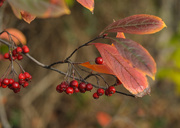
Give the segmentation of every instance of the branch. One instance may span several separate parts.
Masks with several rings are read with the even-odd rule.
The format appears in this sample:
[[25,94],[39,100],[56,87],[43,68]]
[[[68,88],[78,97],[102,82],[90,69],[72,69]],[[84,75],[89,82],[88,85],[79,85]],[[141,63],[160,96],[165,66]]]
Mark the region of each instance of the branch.
[[[34,58],[29,54],[28,53],[24,54],[26,53],[22,53],[35,63],[39,66],[43,68],[51,70],[61,74],[64,75],[67,75],[67,76],[68,77],[76,79],[74,80],[82,81],[86,83],[90,83],[88,82],[84,79],[83,80],[79,78],[75,77],[71,75],[68,75],[67,74],[67,73],[61,71],[57,69],[52,67],[53,65],[61,63],[71,63],[69,60],[76,51],[81,48],[85,46],[86,46],[93,41],[98,40],[96,39],[104,38],[104,36],[100,37],[97,37],[86,43],[80,46],[71,53],[70,56],[69,56],[63,61],[56,62],[50,65],[49,66],[44,64],[40,62]],[[0,38],[0,42],[1,42],[6,45],[10,47],[12,46],[11,44],[1,39]],[[127,96],[134,97],[136,96],[129,94],[127,94],[122,92],[116,91],[116,92]],[[101,88],[105,90],[106,89],[108,88],[106,87],[102,87],[92,84],[95,88]],[[16,46],[13,47],[16,48]]]

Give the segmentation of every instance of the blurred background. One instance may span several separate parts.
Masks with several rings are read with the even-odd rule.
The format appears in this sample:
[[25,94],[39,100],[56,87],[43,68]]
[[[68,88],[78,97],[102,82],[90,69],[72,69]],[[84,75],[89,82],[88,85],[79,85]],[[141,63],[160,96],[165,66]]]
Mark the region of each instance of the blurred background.
[[[0,16],[3,20],[3,28],[15,28],[21,30],[25,35],[28,41],[27,45],[30,49],[30,54],[41,62],[47,65],[57,61],[62,60],[70,54],[74,49],[97,36],[106,26],[116,20],[121,19],[136,14],[149,14],[161,17],[168,27],[157,33],[149,35],[134,35],[126,34],[126,38],[129,38],[139,43],[145,47],[155,59],[158,69],[155,81],[149,80],[152,91],[150,96],[148,95],[141,98],[132,98],[119,94],[115,94],[110,97],[103,96],[96,100],[91,96],[96,89],[90,92],[74,94],[70,96],[64,93],[61,94],[56,92],[56,86],[64,80],[64,76],[52,71],[40,67],[30,60],[25,57],[21,63],[25,70],[31,74],[33,78],[29,86],[16,95],[9,89],[0,88],[0,102],[1,106],[0,113],[1,116],[0,127],[2,127],[2,121],[6,114],[7,119],[13,128],[103,128],[101,127],[110,128],[176,128],[180,127],[180,39],[180,0],[103,0],[95,0],[95,9],[93,14],[74,0],[69,0],[68,5],[71,11],[71,15],[65,15],[58,18],[42,19],[36,19],[30,24],[16,18],[8,4],[3,5],[5,8],[3,17]],[[93,61],[99,54],[95,47],[90,47],[79,50],[72,58],[73,61]],[[9,61],[0,60],[0,75],[2,76],[8,66]],[[64,72],[67,72],[67,65],[59,65],[55,67]],[[122,87],[117,87],[118,90],[129,93]],[[3,53],[2,47],[0,52]],[[106,122],[109,122],[105,127]]]

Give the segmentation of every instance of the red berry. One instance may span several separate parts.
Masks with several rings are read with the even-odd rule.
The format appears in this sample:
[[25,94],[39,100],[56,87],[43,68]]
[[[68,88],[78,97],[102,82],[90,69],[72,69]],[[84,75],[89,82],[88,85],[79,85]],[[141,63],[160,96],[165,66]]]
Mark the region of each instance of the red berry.
[[24,72],[25,78],[25,79],[29,79],[30,78],[30,74],[28,72]]
[[60,93],[64,91],[62,89],[59,84],[56,88],[56,91]]
[[74,92],[77,93],[79,92],[79,90],[76,86],[76,88],[74,88]]
[[24,53],[28,53],[29,51],[29,49],[25,44],[22,48],[22,49]]
[[14,83],[14,79],[10,78],[12,79],[9,79],[9,84],[13,84]]
[[66,93],[70,95],[73,94],[74,91],[72,87],[68,87],[66,90]]
[[17,47],[16,49],[17,53],[21,53],[22,52],[22,48],[21,47]]
[[6,88],[7,86],[7,85],[2,83],[2,85],[1,83],[2,88]]
[[19,76],[19,80],[24,80],[25,79],[25,75],[22,73],[20,73]]
[[27,81],[23,80],[19,80],[19,84],[21,85],[25,85],[23,84]]
[[97,95],[100,96],[102,96],[104,94],[104,90],[101,88],[100,87],[97,91]]
[[105,90],[105,95],[108,96],[112,96],[112,94],[110,94],[108,89]]
[[19,83],[18,82],[14,82],[12,85],[12,88],[15,89],[19,89],[20,87]]
[[109,94],[114,94],[116,91],[115,87],[113,86],[111,86],[108,88]]
[[13,56],[17,56],[17,52],[15,48],[12,52],[12,54]]
[[93,88],[92,84],[88,83],[87,85],[86,83],[86,91],[91,91]]
[[24,88],[28,86],[29,84],[26,80],[23,85]]
[[4,55],[4,59],[9,59],[10,57],[9,53],[5,53]]
[[84,89],[80,89],[80,90],[81,93],[85,93],[87,91]]
[[70,86],[73,87],[78,87],[78,81],[74,80],[73,80],[70,82]]
[[60,85],[60,87],[62,91],[66,91],[67,87],[68,87],[66,82],[62,82]]
[[14,93],[16,93],[20,92],[20,88],[16,88],[18,89],[13,89]]
[[95,63],[98,64],[102,64],[103,62],[103,58],[102,57],[98,57],[95,59]]
[[78,88],[80,89],[78,90],[85,90],[86,86],[87,85],[83,82],[80,83]]
[[96,93],[94,93],[93,96],[94,99],[98,99],[99,97],[100,96]]
[[4,78],[2,82],[4,84],[9,85],[9,80],[10,79]]
[[22,60],[23,58],[23,56],[19,54],[18,54],[17,58],[18,60]]

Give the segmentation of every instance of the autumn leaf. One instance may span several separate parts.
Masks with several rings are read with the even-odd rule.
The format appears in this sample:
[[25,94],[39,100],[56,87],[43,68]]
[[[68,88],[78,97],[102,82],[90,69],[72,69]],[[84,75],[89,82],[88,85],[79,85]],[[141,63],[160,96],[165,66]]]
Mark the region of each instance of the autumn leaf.
[[101,35],[105,32],[121,32],[133,34],[150,34],[155,33],[159,31],[165,27],[166,27],[165,23],[162,20],[162,19],[156,16],[144,14],[138,14],[140,15],[136,15],[130,16],[126,18],[119,20],[116,21],[111,24],[104,29],[100,34]]
[[104,63],[100,65],[95,64],[91,64],[88,62],[84,62],[86,63],[81,63],[80,65],[93,70],[94,71],[101,73],[109,74],[113,74],[114,73],[110,70],[112,69],[109,69],[105,63],[104,61]]
[[[9,28],[4,30],[6,31],[12,35],[11,37],[15,44],[17,44],[17,45],[21,43],[24,44],[26,44],[27,40],[26,42],[26,38],[24,34],[20,31],[14,28]],[[6,32],[5,32],[1,34],[0,37],[1,39],[5,39],[9,41],[11,41],[10,37],[9,36]]]
[[78,2],[83,6],[88,9],[93,13],[94,9],[94,0],[77,0],[77,2]]
[[144,73],[149,76],[153,79],[155,78],[156,70],[156,64],[154,60],[147,50],[142,46],[134,41],[129,39],[125,39],[119,38],[120,39],[114,38],[109,38],[113,43],[119,53],[124,59],[129,60],[133,67],[138,69]]
[[120,79],[124,87],[128,90],[133,94],[138,97],[141,97],[145,95],[150,93],[150,89],[145,74],[133,67],[131,63],[127,60],[125,59],[121,56],[116,48],[117,47],[115,47],[111,45],[99,43],[94,43],[94,44],[100,53],[103,59],[106,63],[108,67],[112,70],[114,75],[119,79]]
[[13,11],[17,17],[21,19],[22,17],[26,21],[30,22],[30,20],[28,20],[36,17],[43,18],[56,17],[60,16],[64,14],[69,14],[70,12],[65,3],[64,0],[31,0],[15,0],[17,1],[12,0],[8,0],[11,6]]

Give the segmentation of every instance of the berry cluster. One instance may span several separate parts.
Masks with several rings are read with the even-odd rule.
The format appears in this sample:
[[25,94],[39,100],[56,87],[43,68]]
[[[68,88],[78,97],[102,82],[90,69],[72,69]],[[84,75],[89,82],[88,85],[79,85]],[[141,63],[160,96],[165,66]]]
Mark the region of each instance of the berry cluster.
[[2,6],[5,0],[0,0],[0,8]]
[[[4,55],[4,59],[9,59],[11,62],[11,59],[14,60],[19,59],[17,60],[22,60],[23,58],[22,54],[20,53],[28,53],[29,52],[29,48],[25,45],[21,48],[22,47],[18,47],[11,52],[13,53],[6,53]],[[10,54],[13,56],[11,58]]]
[[0,87],[4,88],[8,87],[10,89],[14,91],[14,93],[18,93],[20,90],[22,85],[24,88],[28,86],[30,84],[28,83],[32,78],[32,76],[27,72],[23,72],[25,73],[20,73],[18,77],[19,78],[18,82],[16,81],[12,78],[8,79],[9,78],[5,78],[2,80],[0,80]]
[[90,91],[94,88],[93,87],[90,83],[87,84],[83,82],[79,83],[77,82],[79,81],[73,80],[68,84],[68,83],[63,81],[63,82],[56,87],[57,92],[58,92],[60,93],[65,92],[70,95],[74,93],[79,93],[77,92],[85,93],[86,91]]
[[94,93],[93,96],[94,99],[98,99],[99,97],[100,96],[101,96],[105,93],[106,96],[112,96],[112,93],[113,95],[116,91],[115,87],[113,86],[109,86],[104,92],[104,89],[100,88],[97,90],[98,91]]

